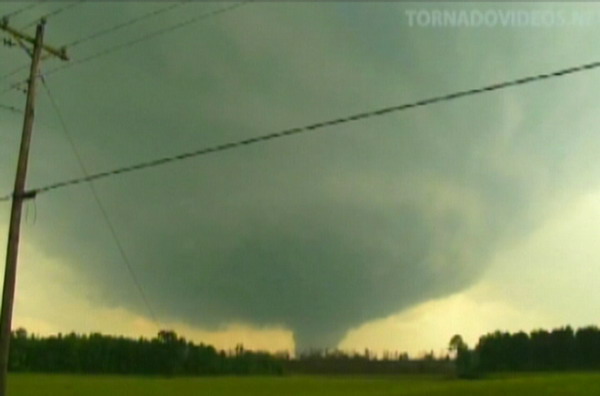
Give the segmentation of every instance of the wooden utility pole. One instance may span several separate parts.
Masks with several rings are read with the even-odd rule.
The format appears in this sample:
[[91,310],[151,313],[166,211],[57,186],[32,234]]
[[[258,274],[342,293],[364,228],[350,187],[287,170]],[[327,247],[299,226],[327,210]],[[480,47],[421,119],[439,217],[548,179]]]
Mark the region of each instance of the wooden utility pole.
[[43,40],[45,21],[43,20],[37,25],[35,39],[8,27],[8,21],[4,20],[0,22],[0,29],[10,34],[26,49],[24,41],[34,45],[30,53],[32,58],[29,76],[26,103],[19,156],[17,166],[13,195],[8,237],[5,269],[0,318],[0,396],[6,396],[8,362],[11,333],[11,326],[16,280],[18,250],[22,209],[23,203],[26,199],[33,198],[35,194],[25,190],[25,186],[34,115],[34,106],[36,87],[42,50],[66,60],[65,50],[56,50],[44,45]]

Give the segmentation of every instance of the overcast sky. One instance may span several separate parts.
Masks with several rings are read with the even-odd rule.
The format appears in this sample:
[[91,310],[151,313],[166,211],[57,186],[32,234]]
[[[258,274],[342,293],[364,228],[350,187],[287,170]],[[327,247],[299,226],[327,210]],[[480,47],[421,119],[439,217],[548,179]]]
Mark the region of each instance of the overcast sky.
[[[98,181],[94,185],[159,324],[155,324],[122,259],[87,184],[48,192],[25,206],[14,324],[39,333],[97,331],[135,336],[155,334],[158,326],[226,348],[242,342],[248,347],[274,350],[315,347],[409,351],[442,350],[454,333],[461,333],[472,346],[484,332],[597,323],[599,263],[600,199],[599,71],[592,71],[373,118]],[[249,4],[49,75],[46,80],[89,172],[97,172],[194,149],[599,60],[600,9],[596,4],[386,3],[267,3]],[[82,174],[47,95],[40,85],[28,185],[36,187]],[[97,2],[81,4],[48,19],[46,43],[58,46],[174,3]],[[443,27],[411,23],[410,11],[431,10],[578,13],[594,19],[586,25]],[[192,2],[68,50],[72,62],[225,5]],[[0,109],[0,195],[11,192],[22,116]],[[0,76],[27,62],[26,54],[16,48],[2,47]],[[10,23],[18,27],[67,3],[46,3],[15,16]],[[25,95],[13,91],[0,96],[0,104],[23,108]],[[0,204],[0,236],[5,240],[10,204]],[[22,7],[23,3],[1,3],[0,15]],[[26,70],[0,82],[3,87],[26,76]],[[57,59],[43,61],[46,72],[61,64]]]

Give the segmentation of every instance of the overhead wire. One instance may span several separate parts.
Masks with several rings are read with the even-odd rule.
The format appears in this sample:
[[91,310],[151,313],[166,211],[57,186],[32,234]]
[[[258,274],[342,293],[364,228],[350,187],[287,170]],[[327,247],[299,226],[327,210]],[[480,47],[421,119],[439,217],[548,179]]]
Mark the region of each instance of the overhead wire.
[[[99,58],[130,47],[145,41],[156,37],[185,27],[194,23],[214,17],[234,10],[254,1],[252,0],[247,0],[206,12],[169,26],[152,31],[137,38],[102,50],[80,59],[71,61],[62,65],[49,70],[43,76],[48,76],[58,72],[80,64],[86,63]],[[6,89],[0,92],[2,94],[9,92],[23,84],[24,81],[19,81],[12,84]],[[9,73],[15,74],[17,70]],[[2,76],[6,77],[7,75]]]
[[47,0],[39,0],[36,2],[31,2],[30,4],[8,13],[0,17],[0,19],[6,19],[11,18],[20,14],[23,12],[27,11],[40,5]]
[[184,0],[149,12],[112,26],[92,33],[88,35],[72,41],[64,45],[64,47],[71,48],[75,47],[87,42],[122,29],[130,26],[145,20],[173,10],[190,2],[192,0]]
[[[109,230],[111,236],[134,284],[140,295],[143,303],[156,327],[160,329],[156,315],[150,304],[149,300],[143,289],[129,258],[104,205],[101,201],[93,183],[89,183],[90,191]],[[88,178],[89,174],[79,151],[72,136],[69,132],[66,122],[59,107],[46,82],[45,78],[41,79],[47,95],[61,126],[61,128],[76,158],[82,173]]]
[[[600,62],[594,62],[552,72],[525,77],[452,93],[412,102],[391,106],[325,121],[302,126],[240,140],[160,158],[89,175],[59,182],[30,190],[30,192],[38,194],[62,188],[131,172],[159,166],[191,158],[229,150],[267,141],[302,134],[329,127],[381,116],[388,114],[471,96],[550,79],[590,70],[600,68]],[[6,201],[12,199],[12,194],[0,197],[0,201]]]
[[136,39],[128,41],[123,43],[103,50],[83,58],[69,62],[50,70],[44,74],[48,76],[62,70],[81,64],[86,63],[99,58],[130,47],[145,41],[156,37],[182,28],[194,23],[204,20],[232,11],[245,5],[251,2],[253,0],[247,0],[242,2],[237,3],[204,13],[188,19],[182,22],[159,29],[144,35]]
[[26,70],[29,66],[28,62],[27,64],[23,64],[6,73],[1,76],[0,75],[0,80],[3,80],[13,76],[17,74],[23,70]]
[[[189,3],[192,0],[183,0],[183,1],[172,4],[166,6],[127,20],[121,23],[116,24],[104,29],[96,31],[88,35],[72,41],[62,46],[64,48],[73,48],[106,35],[133,25],[148,19],[170,11]],[[24,64],[0,76],[0,79],[5,79],[14,75],[28,68],[29,64]]]
[[[46,20],[63,12],[82,4],[86,0],[78,0],[74,2],[65,5],[43,15],[38,17],[34,20],[27,24],[20,29],[26,29],[37,24],[42,20]],[[11,71],[0,76],[0,79],[5,79],[14,75],[18,74],[19,72],[28,68],[30,64],[24,64],[19,66]],[[22,82],[18,82],[10,85],[8,90],[1,92],[3,93],[18,88],[18,86],[22,84]],[[39,5],[43,1],[47,0],[42,0],[34,5]],[[27,7],[28,9],[33,7]]]
[[0,104],[0,108],[6,110],[10,111],[14,113],[18,113],[20,114],[24,113],[23,110],[17,108],[13,106],[8,105]]
[[0,90],[0,95],[10,92],[14,90],[23,90],[23,88],[27,83],[28,80],[27,79],[11,83],[5,90],[1,91]]
[[56,9],[45,14],[41,16],[21,27],[21,29],[26,29],[35,25],[42,19],[46,19],[46,20],[72,8],[76,7],[84,3],[85,0],[76,0],[76,1],[63,6]]

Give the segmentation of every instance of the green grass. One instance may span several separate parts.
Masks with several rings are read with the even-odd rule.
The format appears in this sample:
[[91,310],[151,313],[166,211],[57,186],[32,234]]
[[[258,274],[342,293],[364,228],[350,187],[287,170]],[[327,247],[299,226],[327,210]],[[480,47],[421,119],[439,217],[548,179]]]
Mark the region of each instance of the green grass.
[[600,373],[569,373],[565,374],[534,374],[497,377],[473,381],[454,380],[432,377],[410,377],[406,376],[386,377],[323,377],[309,376],[263,377],[179,378],[174,379],[131,377],[13,374],[9,376],[9,396],[81,396],[164,396],[173,395],[248,396],[259,395],[272,396],[367,395],[371,396],[398,395],[431,395],[435,396],[456,395],[516,396],[557,395],[600,395]]

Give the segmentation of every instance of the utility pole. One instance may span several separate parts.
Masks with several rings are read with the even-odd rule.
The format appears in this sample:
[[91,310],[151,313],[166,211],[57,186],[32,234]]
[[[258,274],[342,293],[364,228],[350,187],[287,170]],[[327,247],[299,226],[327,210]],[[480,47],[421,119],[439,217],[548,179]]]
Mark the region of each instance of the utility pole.
[[[1,20],[0,29],[10,34],[31,56],[31,63],[28,83],[26,103],[20,148],[13,194],[7,246],[5,270],[0,319],[0,396],[6,396],[8,362],[11,333],[11,326],[16,280],[18,250],[22,209],[24,201],[35,197],[35,192],[25,191],[25,186],[34,115],[34,106],[36,87],[42,50],[67,61],[65,49],[58,50],[44,45],[43,40],[45,20],[41,20],[37,26],[35,39],[10,27],[7,20]],[[30,52],[26,43],[32,44],[33,48]]]

